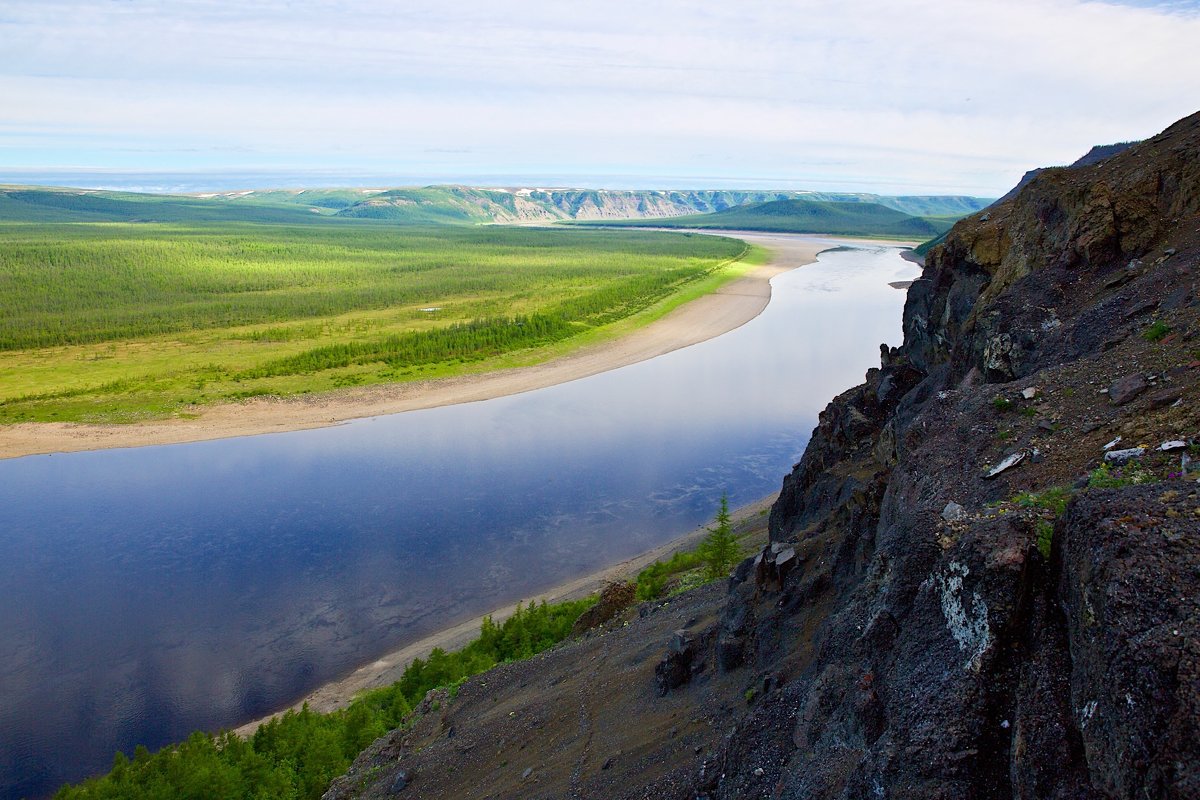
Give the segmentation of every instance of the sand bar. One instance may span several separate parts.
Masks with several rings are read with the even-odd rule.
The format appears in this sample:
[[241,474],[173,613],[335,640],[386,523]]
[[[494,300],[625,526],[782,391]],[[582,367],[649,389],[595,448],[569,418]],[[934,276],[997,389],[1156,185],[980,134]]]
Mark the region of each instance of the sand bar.
[[330,426],[356,419],[506,396],[555,385],[647,360],[715,337],[741,326],[761,313],[771,298],[770,278],[813,261],[819,252],[830,247],[830,238],[783,234],[705,231],[730,235],[767,248],[772,255],[767,263],[622,338],[596,344],[542,364],[460,377],[356,388],[324,394],[279,398],[256,398],[240,402],[197,408],[195,418],[160,420],[129,424],[25,423],[0,427],[0,459],[27,455],[181,443]]

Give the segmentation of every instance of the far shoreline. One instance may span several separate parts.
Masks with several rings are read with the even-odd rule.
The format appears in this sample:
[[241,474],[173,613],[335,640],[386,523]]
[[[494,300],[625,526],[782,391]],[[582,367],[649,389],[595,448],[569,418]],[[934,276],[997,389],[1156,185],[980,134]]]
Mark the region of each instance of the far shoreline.
[[508,396],[560,384],[641,362],[730,332],[758,316],[770,302],[772,278],[815,261],[819,253],[841,242],[897,246],[911,243],[813,235],[733,231],[701,231],[704,235],[728,235],[768,249],[769,261],[626,336],[585,347],[570,354],[535,365],[438,380],[372,386],[324,394],[279,398],[266,397],[200,408],[192,419],[178,418],[129,424],[21,423],[0,428],[0,460],[35,455],[174,444],[327,427],[365,418]]

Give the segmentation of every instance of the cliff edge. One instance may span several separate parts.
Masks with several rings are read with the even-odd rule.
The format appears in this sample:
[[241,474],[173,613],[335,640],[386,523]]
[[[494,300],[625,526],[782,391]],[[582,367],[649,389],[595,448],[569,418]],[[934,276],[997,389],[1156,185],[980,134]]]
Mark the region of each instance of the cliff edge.
[[467,683],[456,700],[376,743],[330,791],[328,797],[986,798],[1200,798],[1200,153],[1200,113],[1097,163],[1041,171],[1016,194],[961,222],[928,255],[922,275],[908,291],[902,347],[881,351],[881,366],[827,406],[803,458],[786,478],[770,516],[770,545],[737,568],[727,585],[640,609],[638,615],[526,664],[505,666]]
[[929,255],[904,307],[904,346],[884,353],[881,368],[828,406],[803,459],[788,477],[771,515],[771,539],[796,556],[777,592],[749,579],[734,587],[721,639],[739,644],[757,670],[778,673],[778,688],[742,721],[723,749],[724,778],[707,787],[714,797],[1063,798],[1200,797],[1200,488],[1187,463],[1197,450],[1200,312],[1196,284],[1200,246],[1200,113],[1098,164],[1042,171],[1015,196],[959,223]]

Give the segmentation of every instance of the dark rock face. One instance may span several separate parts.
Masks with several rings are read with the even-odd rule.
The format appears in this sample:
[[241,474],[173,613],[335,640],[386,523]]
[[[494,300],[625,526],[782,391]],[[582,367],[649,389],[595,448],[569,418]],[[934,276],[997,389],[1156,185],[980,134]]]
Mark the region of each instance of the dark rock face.
[[1109,388],[1109,399],[1116,405],[1123,405],[1138,396],[1148,388],[1148,383],[1142,375],[1134,374],[1119,379],[1113,382]]
[[1152,485],[1092,493],[1079,497],[1061,522],[1054,559],[1060,579],[1047,592],[1061,610],[1066,636],[1037,650],[1029,672],[1036,673],[1043,662],[1070,664],[1067,693],[1059,696],[1061,738],[1053,744],[1060,749],[1072,744],[1082,749],[1090,783],[1105,797],[1200,797],[1200,617],[1200,600],[1195,591],[1200,571],[1200,520],[1190,509],[1183,494]]
[[666,695],[669,691],[685,684],[690,680],[693,664],[696,654],[695,639],[685,630],[678,630],[672,635],[667,652],[655,669],[656,688],[660,696]]
[[572,634],[577,635],[609,622],[618,617],[624,610],[632,605],[635,601],[636,588],[634,584],[625,582],[608,583],[602,591],[598,602],[582,614],[572,626]]
[[655,668],[655,683],[658,696],[664,696],[673,690],[685,685],[707,668],[707,654],[712,650],[714,631],[710,629],[697,636],[685,629],[679,629],[673,633],[668,643],[667,651]]
[[[961,223],[928,256],[922,277],[910,288],[904,316],[905,345],[883,353],[882,366],[827,406],[802,461],[788,475],[770,517],[771,547],[734,571],[727,608],[715,632],[719,667],[771,677],[718,753],[720,767],[697,779],[696,791],[717,798],[1200,798],[1200,491],[1173,472],[1166,455],[1130,474],[1161,483],[1110,490],[1088,489],[1114,425],[1132,434],[1167,438],[1195,384],[1191,353],[1154,350],[1137,333],[1163,310],[1160,299],[1180,295],[1171,305],[1177,329],[1193,329],[1200,239],[1200,113],[1151,139],[1075,168],[1044,170],[1012,197]],[[1063,514],[1016,502],[1016,496],[1055,488],[1075,493]],[[1165,389],[1124,360],[1151,359],[1180,365],[1162,373]],[[1029,408],[1024,421],[992,404],[1000,385]],[[1008,451],[1031,454],[1020,468],[983,477]],[[1089,418],[1063,419],[1055,405],[1086,402]],[[1057,383],[1058,396],[1023,389]],[[788,567],[782,576],[773,559],[786,550]],[[1018,443],[991,438],[1020,430]]]
[[[1195,114],[1153,138],[1091,166],[1044,170],[1010,200],[992,205],[985,222],[979,214],[957,224],[944,243],[929,252],[922,276],[910,289],[904,315],[905,351],[913,366],[926,371],[934,364],[949,362],[956,380],[976,368],[990,380],[1008,380],[1023,376],[1040,365],[1034,351],[1052,357],[1058,354],[1040,341],[1059,332],[1063,307],[1093,299],[1073,292],[1083,278],[1103,280],[1122,273],[1130,261],[1158,255],[1151,250],[1185,219],[1200,212],[1200,161],[1195,154],[1198,122]],[[1011,293],[1005,291],[1024,279],[1023,291]]]

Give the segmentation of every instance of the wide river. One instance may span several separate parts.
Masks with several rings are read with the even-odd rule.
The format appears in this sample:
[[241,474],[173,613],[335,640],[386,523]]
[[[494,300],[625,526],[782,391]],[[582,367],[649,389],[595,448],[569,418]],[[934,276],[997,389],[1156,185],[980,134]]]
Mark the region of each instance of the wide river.
[[193,731],[234,726],[277,709],[407,641],[649,549],[710,520],[724,491],[734,506],[769,494],[801,454],[821,408],[878,363],[880,342],[899,343],[903,293],[887,284],[917,275],[895,247],[870,246],[826,251],[817,262],[776,278],[765,313],[729,334],[655,359],[573,382],[505,398],[362,420],[332,428],[176,445],[28,457],[0,462],[0,798],[49,794],[59,783],[107,769],[116,750],[161,746]]

